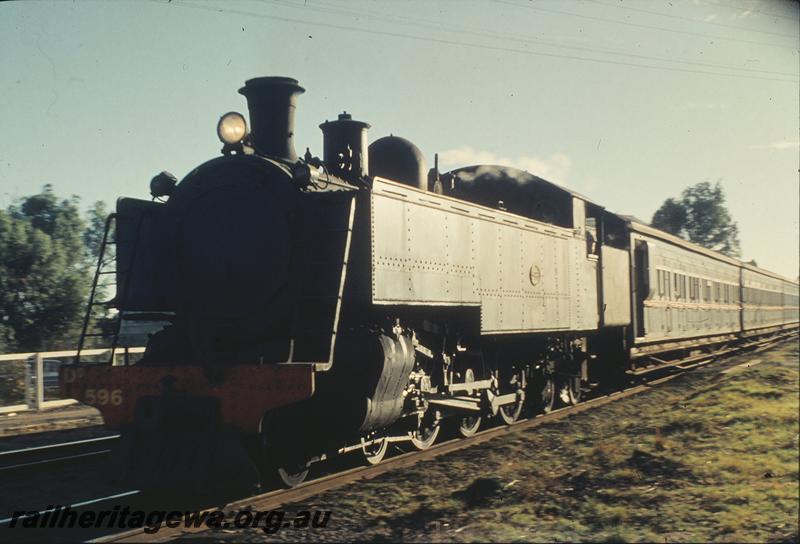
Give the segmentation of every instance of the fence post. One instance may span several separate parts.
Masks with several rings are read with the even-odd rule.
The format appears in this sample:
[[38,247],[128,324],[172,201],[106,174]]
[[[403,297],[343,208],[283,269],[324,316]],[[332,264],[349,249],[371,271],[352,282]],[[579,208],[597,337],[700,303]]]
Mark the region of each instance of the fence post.
[[43,366],[43,357],[42,353],[37,353],[35,359],[35,366],[36,364],[35,376],[34,405],[29,407],[34,410],[39,411],[43,406],[44,400],[43,381],[44,377]]
[[25,404],[29,410],[31,409],[34,401],[33,399],[34,395],[32,387],[32,369],[35,363],[29,359],[24,359],[24,388]]

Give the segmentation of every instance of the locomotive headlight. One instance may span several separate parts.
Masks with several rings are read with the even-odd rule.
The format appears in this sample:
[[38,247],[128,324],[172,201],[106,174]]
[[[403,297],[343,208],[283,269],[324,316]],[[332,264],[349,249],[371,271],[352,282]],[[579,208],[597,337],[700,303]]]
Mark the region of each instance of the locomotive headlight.
[[247,133],[247,124],[243,115],[237,112],[230,112],[223,115],[220,119],[217,126],[217,134],[220,140],[225,144],[233,145],[241,142]]

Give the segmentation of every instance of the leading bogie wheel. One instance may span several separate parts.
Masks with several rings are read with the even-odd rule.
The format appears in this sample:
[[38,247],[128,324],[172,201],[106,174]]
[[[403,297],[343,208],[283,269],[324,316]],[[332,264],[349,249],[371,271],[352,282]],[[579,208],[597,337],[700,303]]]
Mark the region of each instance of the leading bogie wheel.
[[275,445],[271,447],[266,434],[262,434],[262,463],[261,468],[264,484],[271,486],[277,485],[282,487],[293,488],[305,481],[309,473],[311,464],[316,458],[276,448]]
[[292,488],[297,486],[304,482],[309,473],[309,465],[299,464],[297,465],[290,465],[279,467],[277,469],[277,475],[280,483],[287,488]]

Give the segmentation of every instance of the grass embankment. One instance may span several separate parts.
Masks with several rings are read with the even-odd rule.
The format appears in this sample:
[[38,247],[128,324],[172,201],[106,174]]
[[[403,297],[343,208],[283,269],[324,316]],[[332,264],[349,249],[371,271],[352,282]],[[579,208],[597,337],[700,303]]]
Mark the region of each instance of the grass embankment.
[[282,531],[271,538],[313,540],[511,541],[733,541],[798,541],[798,348],[792,343],[762,354],[739,357],[737,363],[760,358],[761,364],[722,374],[719,367],[696,370],[654,390],[559,422],[511,435],[454,454],[318,497],[313,505],[334,510],[327,531]]

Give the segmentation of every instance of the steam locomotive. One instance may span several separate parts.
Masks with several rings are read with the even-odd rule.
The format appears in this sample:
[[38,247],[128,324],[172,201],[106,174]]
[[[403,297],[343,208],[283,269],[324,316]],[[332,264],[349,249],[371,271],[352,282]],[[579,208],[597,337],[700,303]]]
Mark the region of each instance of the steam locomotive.
[[664,368],[721,345],[796,331],[798,320],[798,283],[695,245],[608,210],[585,197],[521,170],[483,164],[444,173],[428,168],[421,150],[404,138],[389,135],[367,145],[369,125],[344,113],[320,125],[324,141],[323,158],[295,154],[293,121],[297,98],[304,90],[294,78],[264,77],[249,80],[239,92],[247,98],[250,128],[244,116],[231,111],[219,120],[222,154],[195,168],[180,182],[165,172],[151,180],[152,201],[121,197],[108,227],[116,247],[116,296],[109,304],[118,315],[110,342],[118,349],[134,344],[130,330],[147,331],[147,351],[134,365],[88,364],[80,360],[61,371],[63,394],[98,407],[107,427],[123,432],[122,464],[139,485],[204,490],[220,486],[247,488],[273,478],[287,487],[301,483],[315,461],[357,450],[369,464],[380,462],[390,445],[428,449],[445,426],[469,437],[490,417],[511,424],[526,412],[549,411],[558,403],[573,404],[594,388]]

